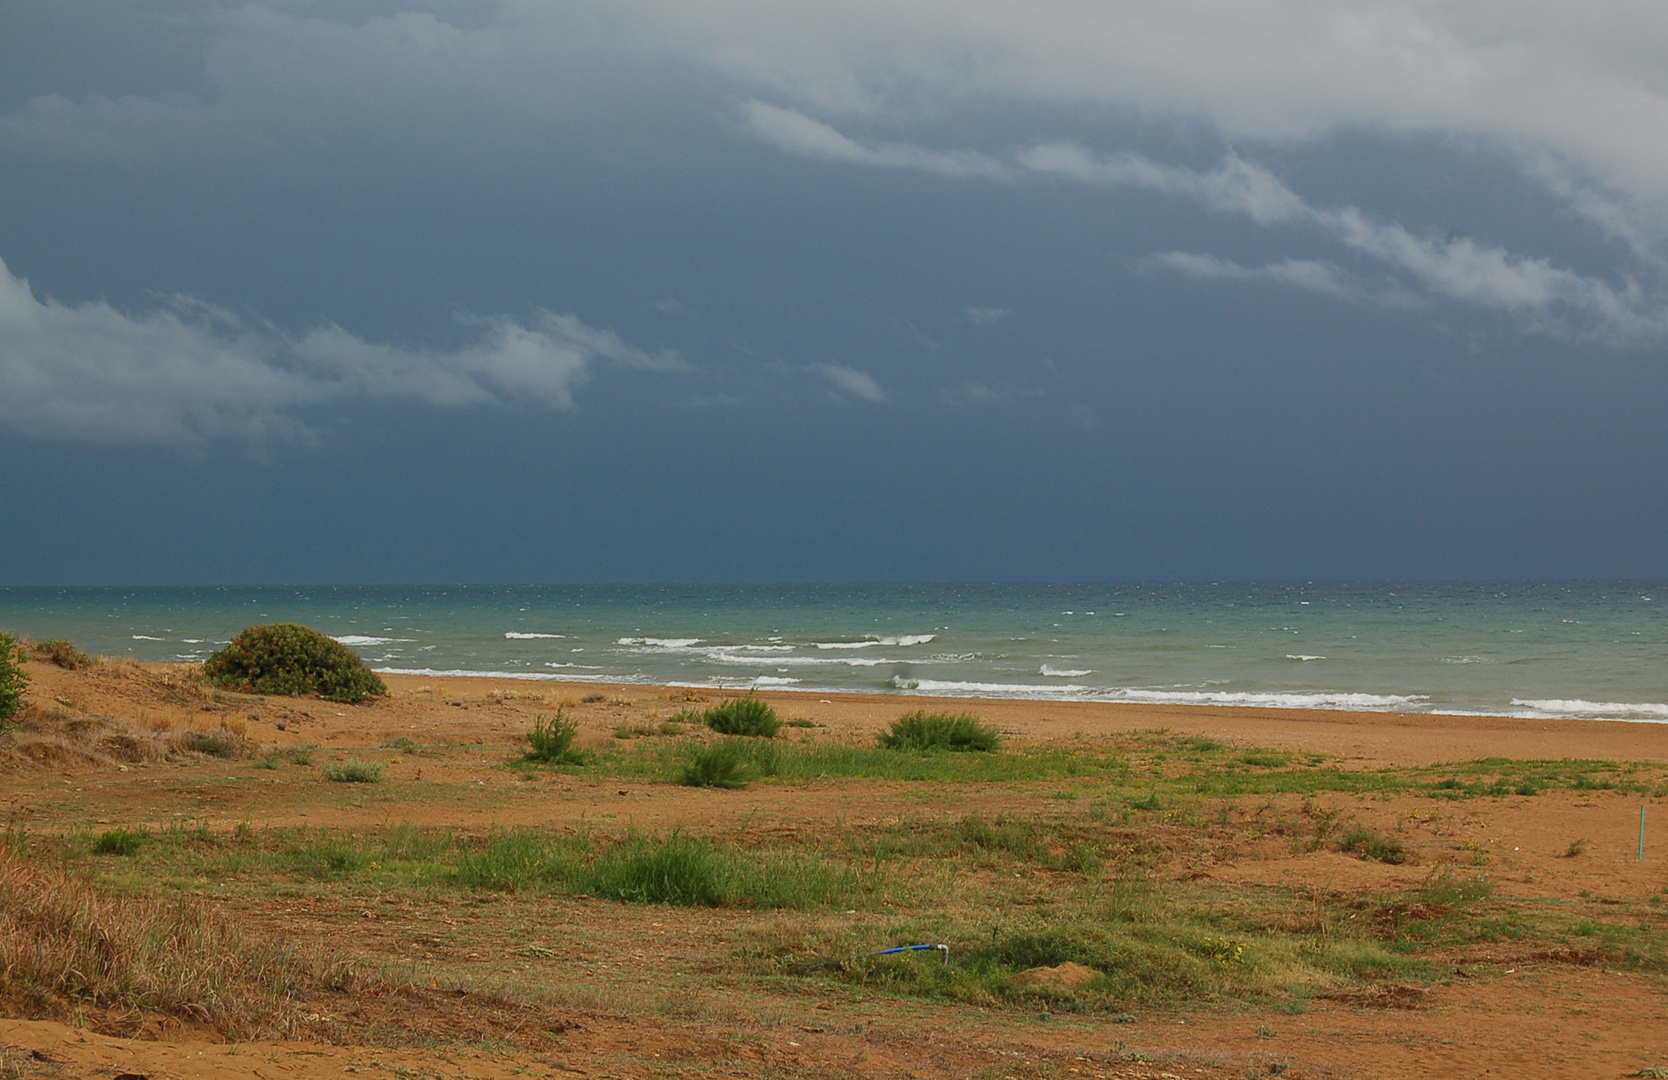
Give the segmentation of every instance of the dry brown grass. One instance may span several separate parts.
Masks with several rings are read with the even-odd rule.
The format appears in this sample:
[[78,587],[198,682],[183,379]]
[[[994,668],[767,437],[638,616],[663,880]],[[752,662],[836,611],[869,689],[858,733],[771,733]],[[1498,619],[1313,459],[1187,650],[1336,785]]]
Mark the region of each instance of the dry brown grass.
[[198,900],[184,896],[166,900],[102,896],[84,879],[31,868],[0,854],[0,998],[11,1016],[21,1011],[52,1020],[83,1016],[87,1007],[105,1011],[101,1026],[131,1034],[160,1014],[202,1023],[232,1039],[294,1031],[302,999],[313,991],[350,982],[353,974],[347,964],[322,948],[307,955],[248,932]]
[[200,750],[204,736],[215,736],[216,756],[241,757],[249,753],[246,722],[236,717],[223,718],[218,728],[177,730],[165,714],[146,714],[142,709],[139,723],[131,723],[31,702],[18,712],[11,729],[0,739],[0,763],[29,763],[47,767],[68,766],[119,767],[128,764],[179,759],[182,755]]

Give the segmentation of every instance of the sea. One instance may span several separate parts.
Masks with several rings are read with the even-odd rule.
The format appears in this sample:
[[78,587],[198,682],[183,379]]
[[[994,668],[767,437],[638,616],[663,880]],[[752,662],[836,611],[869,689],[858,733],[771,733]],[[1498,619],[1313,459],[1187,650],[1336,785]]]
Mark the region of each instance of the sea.
[[70,640],[86,651],[150,661],[201,661],[246,625],[297,621],[332,635],[382,672],[726,688],[1441,713],[1668,722],[1668,582],[1051,584],[708,586],[449,586],[105,588],[0,588],[0,632]]

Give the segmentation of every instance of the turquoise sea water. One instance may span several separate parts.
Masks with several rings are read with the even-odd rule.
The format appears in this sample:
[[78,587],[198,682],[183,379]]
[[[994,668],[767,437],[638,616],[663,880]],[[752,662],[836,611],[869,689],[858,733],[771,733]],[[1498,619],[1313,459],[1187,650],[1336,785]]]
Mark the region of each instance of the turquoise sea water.
[[297,620],[336,636],[381,671],[811,690],[1503,714],[1668,721],[1668,582],[1557,583],[1068,585],[169,588],[0,588],[0,630],[71,639],[87,651],[152,660],[197,660],[250,623]]

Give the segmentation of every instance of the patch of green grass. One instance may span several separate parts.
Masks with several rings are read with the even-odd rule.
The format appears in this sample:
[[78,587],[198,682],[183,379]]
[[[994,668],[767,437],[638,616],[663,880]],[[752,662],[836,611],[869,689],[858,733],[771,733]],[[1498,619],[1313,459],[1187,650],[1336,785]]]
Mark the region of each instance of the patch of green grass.
[[750,693],[747,697],[729,699],[706,711],[702,721],[714,731],[724,735],[769,738],[775,737],[780,731],[782,724],[774,709],[766,702]]
[[142,829],[129,829],[124,827],[105,831],[97,837],[92,846],[92,851],[96,854],[121,856],[125,857],[137,854],[148,838],[148,834]]
[[383,767],[381,764],[365,762],[355,758],[351,758],[345,762],[326,764],[322,769],[322,775],[325,780],[340,783],[375,783],[380,779]]
[[899,717],[887,731],[878,735],[878,744],[884,749],[898,751],[934,751],[992,753],[1000,749],[1001,737],[997,731],[971,715],[956,715],[918,711]]
[[1293,758],[1293,754],[1282,752],[1258,750],[1247,750],[1238,755],[1237,761],[1254,767],[1267,768],[1278,768],[1283,767],[1290,763]]
[[757,908],[808,908],[855,904],[869,892],[866,875],[809,851],[745,849],[679,833],[662,836],[634,835],[600,846],[582,837],[549,837],[531,830],[496,831],[481,847],[460,857],[455,880],[469,887],[507,891],[550,887],[624,902]]

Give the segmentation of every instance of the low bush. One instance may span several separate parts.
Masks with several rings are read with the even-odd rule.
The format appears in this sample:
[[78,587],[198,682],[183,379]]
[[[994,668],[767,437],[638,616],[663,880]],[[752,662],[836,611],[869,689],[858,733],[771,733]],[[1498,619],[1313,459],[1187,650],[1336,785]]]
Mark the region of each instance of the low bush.
[[192,731],[186,733],[182,739],[182,744],[185,749],[194,752],[217,757],[232,757],[236,750],[236,739],[227,732],[205,733]]
[[16,715],[21,706],[21,695],[30,680],[26,672],[22,670],[21,665],[25,657],[22,649],[18,647],[14,638],[8,634],[0,633],[0,721],[8,720]]
[[547,764],[578,764],[583,762],[585,754],[573,745],[577,735],[577,722],[564,717],[562,708],[558,707],[555,716],[537,715],[533,729],[526,736],[529,746],[524,756],[526,760]]
[[380,779],[382,768],[380,764],[364,762],[354,758],[345,762],[325,765],[322,770],[323,777],[329,781],[343,783],[374,783]]
[[1406,859],[1406,851],[1401,841],[1361,826],[1352,826],[1339,837],[1340,850],[1344,852],[1357,852],[1364,858],[1390,864],[1402,864]]
[[878,736],[879,745],[884,749],[921,751],[926,750],[943,750],[959,752],[996,752],[1002,739],[996,730],[970,715],[931,714],[919,711],[902,716],[891,725],[890,729]]
[[217,686],[242,692],[291,696],[313,693],[344,703],[356,703],[370,696],[387,694],[386,685],[351,650],[316,630],[293,623],[252,626],[238,634],[226,647],[211,654],[204,666],[204,677]]
[[766,702],[750,693],[747,697],[730,699],[706,711],[703,717],[704,724],[716,732],[726,735],[762,737],[769,738],[778,734],[782,725],[774,709]]
[[92,666],[94,660],[66,639],[51,639],[34,644],[31,651],[35,660],[50,662],[61,668],[72,670],[78,670]]
[[754,775],[746,746],[733,737],[708,746],[698,746],[683,767],[679,779],[685,786],[733,789],[745,786]]

